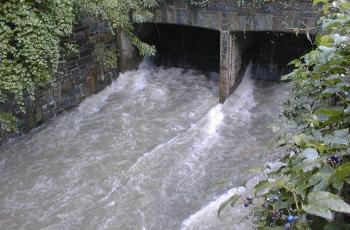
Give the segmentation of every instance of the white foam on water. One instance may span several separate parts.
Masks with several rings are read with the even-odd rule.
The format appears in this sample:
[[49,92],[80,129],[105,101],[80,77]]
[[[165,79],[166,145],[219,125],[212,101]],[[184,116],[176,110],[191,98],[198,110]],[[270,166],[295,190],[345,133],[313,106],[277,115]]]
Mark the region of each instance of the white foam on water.
[[[208,113],[197,122],[190,127],[189,129],[167,141],[158,145],[150,151],[144,154],[139,158],[137,160],[129,169],[129,173],[135,169],[139,168],[142,163],[146,161],[146,159],[153,158],[158,154],[165,154],[160,150],[175,143],[180,143],[186,141],[192,137],[198,136],[198,132],[205,137],[211,137],[207,135],[209,134],[213,135],[216,131],[220,124],[221,124],[224,117],[221,107],[221,105],[217,105],[211,109]],[[200,143],[202,149],[205,145],[204,141]],[[209,142],[209,138],[205,138],[205,142]]]
[[[242,120],[246,122],[250,120],[251,113],[250,110],[256,106],[254,98],[254,87],[253,83],[251,79],[251,69],[253,65],[249,64],[245,73],[243,80],[234,93],[224,104],[218,104],[211,109],[207,114],[204,119],[206,119],[205,124],[199,123],[199,122],[191,127],[200,129],[200,137],[195,137],[193,138],[200,141],[194,143],[195,147],[194,151],[187,157],[183,160],[183,164],[187,165],[194,169],[198,163],[198,159],[209,153],[209,152],[203,150],[209,146],[214,144],[216,140],[220,138],[220,134],[218,131],[220,126],[224,125],[226,115],[227,116],[234,120],[229,122],[238,122]],[[183,173],[188,174],[189,172]]]
[[227,100],[224,104],[225,115],[227,114],[233,118],[243,119],[244,120],[249,121],[251,117],[250,109],[254,108],[256,105],[254,98],[254,86],[253,82],[251,78],[252,72],[252,63],[249,63],[241,83],[234,92]]
[[[266,179],[268,173],[276,171],[286,165],[278,161],[275,162],[270,162],[266,164],[266,169],[259,173],[249,180],[247,182],[244,187],[242,186],[233,188],[212,201],[204,207],[190,216],[182,222],[181,230],[197,230],[225,229],[229,228],[236,230],[250,230],[255,229],[255,225],[252,222],[252,215],[253,207],[260,202],[253,198],[253,204],[248,207],[243,206],[246,197],[254,195],[255,186],[261,181]],[[218,215],[218,211],[221,205],[237,194],[238,200],[234,205],[234,207],[228,206],[222,211],[220,217]]]
[[[218,212],[220,205],[232,197],[236,195],[240,195],[245,192],[245,187],[237,187],[229,190],[225,193],[215,199],[208,204],[204,207],[195,213],[191,215],[185,220],[182,222],[182,226],[181,229],[184,230],[188,230],[193,229],[198,225],[200,225],[201,221],[205,219],[219,219],[218,214]],[[201,227],[205,228],[205,225]]]
[[208,114],[208,120],[205,129],[209,135],[212,135],[216,133],[217,129],[222,122],[224,118],[224,116],[221,103],[218,105],[217,105],[210,110]]
[[144,90],[144,89],[146,86],[146,75],[149,74],[148,71],[140,70],[139,71],[138,77],[134,79],[133,87],[132,87],[135,92]]
[[[108,98],[118,92],[124,91],[131,87],[132,92],[129,91],[130,94],[136,94],[145,88],[147,84],[146,77],[150,74],[150,70],[154,68],[150,61],[146,57],[140,64],[138,69],[133,71],[128,71],[119,75],[117,79],[113,81],[111,85],[108,86],[103,90],[97,94],[94,95],[87,98],[81,103],[77,109],[80,114],[83,114],[83,116],[88,116],[98,112],[108,103]],[[133,84],[130,86],[129,84]]]
[[[52,228],[81,226],[83,228],[106,229],[179,229],[182,223],[183,229],[230,229],[246,211],[240,204],[232,213],[225,209],[218,219],[217,211],[220,204],[237,192],[239,188],[232,189],[219,196],[213,196],[223,188],[214,182],[258,162],[247,160],[244,156],[252,153],[254,147],[245,151],[241,150],[256,135],[245,131],[251,128],[250,117],[255,121],[255,115],[251,116],[251,110],[260,100],[254,100],[254,83],[246,76],[234,93],[223,105],[217,103],[218,85],[212,81],[207,81],[204,76],[197,72],[176,68],[153,67],[146,59],[137,70],[123,73],[105,90],[84,100],[76,111],[66,113],[29,141],[8,152],[22,152],[0,158],[2,191],[0,195],[0,200],[4,207],[0,214],[8,219],[2,226],[7,229],[17,229],[22,224],[31,229],[46,229],[45,222]],[[36,208],[44,213],[41,217],[31,215]],[[28,205],[28,210],[23,211],[21,205]],[[23,196],[18,192],[14,195],[13,191],[23,191]]]
[[[201,139],[201,143],[196,148],[188,157],[183,160],[182,165],[188,166],[177,172],[186,175],[193,174],[200,166],[200,158],[206,157],[202,155],[209,153],[203,150],[210,144],[214,144],[216,138],[220,138],[220,134],[217,133],[218,128],[225,120],[226,116],[230,118],[225,125],[229,125],[233,122],[248,122],[251,118],[251,114],[250,110],[256,106],[256,103],[254,99],[254,86],[251,77],[252,64],[250,62],[241,83],[231,97],[222,105],[217,105],[210,110],[208,114],[208,119],[205,130],[208,135],[204,135]],[[243,193],[245,189],[242,187],[231,189],[227,192],[216,198],[201,209],[183,221],[182,226],[183,230],[187,229],[191,230],[198,229],[211,229],[215,227],[215,225],[208,225],[208,222],[215,223],[219,226],[221,221],[217,215],[220,205],[234,195],[238,195]]]
[[109,96],[115,93],[119,88],[118,83],[124,78],[123,74],[120,76],[117,81],[113,81],[111,85],[106,87],[104,90],[97,94],[90,97],[89,97],[82,102],[77,109],[78,113],[82,114],[85,116],[91,115],[95,113],[99,112],[102,107],[107,104],[107,100]]

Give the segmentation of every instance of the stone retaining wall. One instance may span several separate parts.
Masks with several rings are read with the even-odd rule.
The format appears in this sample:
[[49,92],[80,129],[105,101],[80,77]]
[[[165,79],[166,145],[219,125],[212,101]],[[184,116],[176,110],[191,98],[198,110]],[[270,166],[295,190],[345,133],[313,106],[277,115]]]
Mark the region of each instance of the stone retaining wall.
[[92,18],[85,18],[75,27],[73,35],[65,40],[78,44],[79,49],[78,53],[72,55],[61,61],[58,72],[55,77],[51,86],[38,92],[38,98],[35,102],[31,102],[28,98],[26,105],[28,112],[26,115],[22,115],[22,129],[28,130],[36,126],[53,118],[61,113],[77,106],[87,97],[102,90],[103,88],[111,83],[112,79],[116,77],[117,71],[101,71],[95,60],[93,51],[96,43],[102,43],[108,49],[116,49],[116,41],[115,36],[110,32],[107,22],[102,22]]

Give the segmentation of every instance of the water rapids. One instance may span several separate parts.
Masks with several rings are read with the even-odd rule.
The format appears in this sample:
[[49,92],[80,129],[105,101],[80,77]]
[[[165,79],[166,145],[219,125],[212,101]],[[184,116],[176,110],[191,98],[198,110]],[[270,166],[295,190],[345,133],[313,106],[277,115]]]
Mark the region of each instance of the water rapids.
[[218,104],[218,74],[210,73],[205,75],[198,71],[175,68],[156,67],[148,61],[144,61],[137,70],[124,73],[105,90],[87,99],[75,110],[64,114],[25,136],[22,140],[3,145],[0,150],[0,229],[10,230],[15,229],[120,229],[124,230],[205,229],[229,229],[237,223],[234,217],[221,220],[215,215],[218,205],[228,196],[227,187],[239,186],[252,177],[251,168],[262,165],[273,158],[267,147],[273,136],[270,127],[278,115],[283,101],[288,95],[287,86],[280,83],[252,80],[249,67],[241,84],[232,96],[223,104]]

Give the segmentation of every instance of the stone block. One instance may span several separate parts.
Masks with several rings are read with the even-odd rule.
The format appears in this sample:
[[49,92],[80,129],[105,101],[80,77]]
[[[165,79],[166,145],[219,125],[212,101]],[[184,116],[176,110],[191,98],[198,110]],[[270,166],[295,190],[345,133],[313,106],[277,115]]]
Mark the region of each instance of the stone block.
[[208,11],[219,12],[228,12],[229,8],[228,4],[225,2],[210,2],[208,6]]
[[254,25],[254,19],[253,15],[250,15],[246,17],[245,24],[245,31],[252,31],[256,30],[255,24],[256,25],[255,23]]
[[273,17],[273,25],[272,30],[275,31],[279,31],[279,17]]
[[79,27],[75,27],[73,31],[75,33],[83,31],[88,31],[89,30],[89,26],[81,26]]
[[187,9],[177,9],[176,12],[176,23],[179,24],[186,24],[184,25],[188,24],[188,13]]
[[164,22],[162,20],[162,10],[158,9],[156,10],[155,10],[153,18],[153,22],[158,23]]
[[175,0],[166,0],[166,4],[169,5],[174,6],[175,4]]
[[175,2],[175,7],[178,8],[186,8],[187,4],[187,1],[185,0],[174,0]]
[[224,12],[222,12],[221,14],[220,12],[221,18],[221,26],[219,28],[224,31],[228,31],[229,30],[228,27],[229,29],[230,19],[228,13]]
[[207,17],[208,12],[205,10],[199,10],[198,13],[198,18],[197,25],[203,27],[208,27],[208,15]]
[[217,20],[218,22],[217,18],[217,14],[213,13],[209,13],[208,15],[209,21],[209,28],[214,29],[220,28],[221,27],[217,27]]
[[255,19],[256,25],[255,29],[261,31],[268,31],[273,29],[273,16],[271,14],[257,13],[255,15]]
[[167,7],[166,10],[166,17],[165,21],[168,23],[175,23],[175,10],[176,12],[175,8],[171,7]]

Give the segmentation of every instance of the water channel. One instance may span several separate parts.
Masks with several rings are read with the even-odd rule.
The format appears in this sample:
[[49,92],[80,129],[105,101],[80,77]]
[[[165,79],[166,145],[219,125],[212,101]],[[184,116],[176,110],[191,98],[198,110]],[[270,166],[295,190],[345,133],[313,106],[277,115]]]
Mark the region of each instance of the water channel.
[[237,90],[224,104],[218,104],[218,74],[175,68],[156,67],[148,60],[142,62],[137,70],[125,72],[105,90],[87,99],[75,110],[66,113],[28,134],[22,140],[0,146],[0,229],[10,230],[15,229],[130,229],[134,230],[195,229],[206,229],[197,214],[227,191],[227,187],[243,185],[253,174],[250,169],[262,165],[275,157],[268,147],[272,140],[271,124],[277,119],[282,103],[289,96],[288,87],[281,83],[253,79],[250,72],[250,66]]

